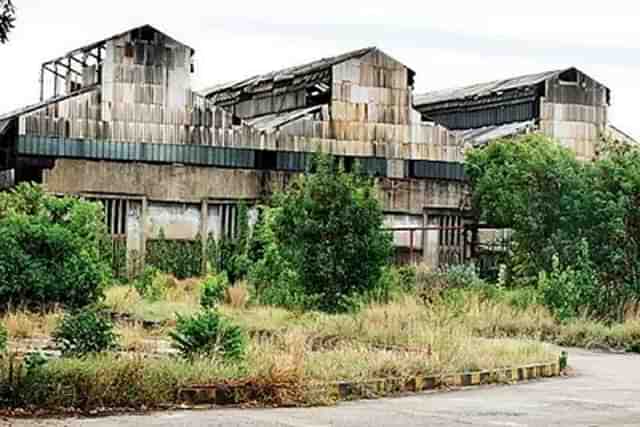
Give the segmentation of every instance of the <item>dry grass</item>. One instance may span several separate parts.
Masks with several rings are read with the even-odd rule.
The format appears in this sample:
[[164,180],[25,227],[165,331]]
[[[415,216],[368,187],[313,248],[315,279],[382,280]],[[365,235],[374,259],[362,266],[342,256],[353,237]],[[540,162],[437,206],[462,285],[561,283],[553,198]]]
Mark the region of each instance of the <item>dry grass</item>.
[[243,309],[247,306],[250,296],[248,288],[246,282],[242,282],[225,290],[225,303],[235,309]]
[[119,285],[117,286],[112,286],[105,291],[105,295],[104,304],[109,307],[113,311],[119,313],[127,313],[133,307],[137,306],[143,302],[143,298],[135,288],[131,286]]
[[147,330],[137,321],[134,325],[118,325],[115,329],[116,334],[118,335],[120,347],[126,351],[144,353],[156,353],[160,350],[161,342],[156,334],[154,334]]
[[23,339],[50,336],[64,313],[60,310],[54,310],[43,314],[20,310],[10,310],[2,316],[2,323],[6,328],[10,338],[17,339]]
[[163,294],[162,298],[156,301],[149,301],[142,297],[135,288],[128,286],[114,286],[106,290],[104,304],[114,312],[130,314],[134,318],[139,320],[162,321],[166,321],[170,322],[175,321],[176,314],[186,315],[196,313],[199,308],[199,297],[198,288],[193,281],[180,281],[172,280]]

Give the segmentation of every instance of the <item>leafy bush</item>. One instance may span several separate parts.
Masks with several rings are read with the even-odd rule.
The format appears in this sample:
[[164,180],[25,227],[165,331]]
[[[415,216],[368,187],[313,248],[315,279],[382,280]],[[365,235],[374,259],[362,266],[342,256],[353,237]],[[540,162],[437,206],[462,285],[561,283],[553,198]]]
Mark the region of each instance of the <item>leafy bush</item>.
[[113,331],[113,324],[95,309],[86,309],[72,314],[66,314],[61,321],[52,335],[55,342],[62,352],[63,356],[84,356],[90,354],[116,349],[117,336]]
[[7,348],[8,336],[7,330],[4,325],[0,324],[0,353],[4,353],[5,352]]
[[141,274],[133,281],[133,285],[141,296],[152,302],[161,300],[165,297],[174,280],[173,276],[167,274],[152,266],[145,266],[145,267]]
[[598,280],[589,259],[588,245],[583,240],[576,264],[562,268],[558,257],[553,257],[553,265],[550,272],[539,272],[538,286],[546,306],[552,309],[559,320],[564,321],[579,316],[581,308],[586,307],[598,299]]
[[219,356],[226,361],[240,361],[244,356],[247,349],[247,339],[242,329],[213,310],[207,310],[190,317],[186,317],[178,315],[176,329],[169,333],[173,341],[172,345],[186,358],[191,358],[199,356]]
[[229,281],[225,272],[221,273],[208,275],[203,281],[201,286],[200,303],[203,308],[208,309],[213,308],[225,299],[225,292],[229,287]]
[[[384,230],[384,216],[372,182],[368,177],[346,173],[341,168],[335,169],[333,160],[329,157],[317,157],[313,163],[314,173],[299,177],[286,191],[275,195],[266,233],[261,236],[267,240],[263,242],[265,263],[258,266],[264,276],[271,276],[268,285],[272,292],[281,293],[283,288],[287,287],[286,295],[310,308],[331,312],[348,310],[354,297],[368,293],[378,286],[383,273],[383,268],[390,258],[392,251],[390,234]],[[263,271],[268,264],[276,268],[270,271]]]
[[80,307],[97,301],[102,295],[103,288],[110,278],[108,238],[101,205],[71,197],[59,198],[45,193],[41,187],[34,185],[22,184],[10,192],[0,192],[0,281],[0,301],[4,304],[35,306],[61,304],[71,307]]

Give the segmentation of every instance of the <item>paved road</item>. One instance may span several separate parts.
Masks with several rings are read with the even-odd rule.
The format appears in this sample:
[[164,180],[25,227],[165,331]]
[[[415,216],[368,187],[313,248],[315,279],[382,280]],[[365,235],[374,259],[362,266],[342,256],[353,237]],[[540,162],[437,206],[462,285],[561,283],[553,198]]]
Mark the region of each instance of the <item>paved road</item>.
[[513,386],[499,386],[468,389],[454,392],[422,394],[408,397],[346,403],[330,408],[252,410],[240,409],[226,409],[205,411],[160,413],[144,416],[123,416],[93,419],[22,421],[12,421],[13,426],[30,427],[45,425],[62,426],[154,426],[297,427],[360,426],[540,426],[640,426],[640,356],[618,355],[586,352],[581,350],[570,350],[570,364],[576,369],[576,375],[570,378],[545,380]]

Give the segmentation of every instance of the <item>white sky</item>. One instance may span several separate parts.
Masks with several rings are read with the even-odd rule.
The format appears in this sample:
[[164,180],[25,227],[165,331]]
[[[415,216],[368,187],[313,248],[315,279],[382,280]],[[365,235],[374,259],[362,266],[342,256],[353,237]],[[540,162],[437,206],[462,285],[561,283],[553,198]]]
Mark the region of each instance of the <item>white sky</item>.
[[430,1],[324,0],[317,1],[263,0],[218,1],[210,0],[13,0],[18,9],[17,27],[7,45],[0,45],[0,113],[37,101],[39,94],[39,64],[73,49],[139,25],[150,24],[196,49],[194,87],[200,88],[340,53],[357,48],[375,45],[416,71],[416,93],[571,66],[576,66],[612,90],[611,122],[640,139],[640,122],[637,111],[640,92],[640,3],[627,0],[592,1],[556,0],[518,1],[510,0]]

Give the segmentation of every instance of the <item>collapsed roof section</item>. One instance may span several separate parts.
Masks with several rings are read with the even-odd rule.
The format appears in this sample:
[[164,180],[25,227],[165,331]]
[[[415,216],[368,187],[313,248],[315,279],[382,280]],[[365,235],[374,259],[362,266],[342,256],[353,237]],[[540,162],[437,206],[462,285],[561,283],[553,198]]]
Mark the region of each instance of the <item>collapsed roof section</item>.
[[456,88],[429,92],[415,97],[414,106],[426,120],[432,120],[454,130],[474,129],[489,126],[495,126],[532,120],[539,121],[544,113],[543,103],[554,104],[573,105],[598,109],[606,109],[610,102],[610,90],[578,69],[572,67],[567,69],[550,71]]
[[488,82],[459,87],[445,89],[428,92],[415,97],[414,104],[417,107],[445,102],[450,102],[477,99],[484,97],[500,95],[506,91],[535,86],[567,70],[554,70],[545,72],[532,74]]
[[[150,25],[143,25],[73,50],[59,57],[44,62],[41,67],[40,80],[40,101],[61,95],[68,95],[82,88],[98,83],[102,73],[102,65],[108,53],[107,48],[108,43],[118,40],[126,39],[129,43],[123,47],[126,55],[134,58],[135,62],[142,65],[154,63],[153,56],[160,57],[167,53],[160,47],[170,45],[180,45],[187,49],[192,57],[195,53],[194,49],[174,39]],[[149,44],[149,49],[144,48],[143,44]]]
[[454,132],[464,143],[468,143],[475,147],[484,145],[494,140],[513,137],[531,132],[536,130],[536,126],[535,121],[531,120],[530,121],[518,122],[502,125],[487,126],[479,128],[455,131]]
[[[215,104],[229,110],[242,119],[248,119],[260,116],[296,110],[329,103],[334,89],[332,86],[337,80],[334,74],[338,66],[349,61],[363,59],[368,56],[377,54],[385,59],[385,65],[392,63],[397,67],[406,68],[406,76],[402,86],[412,88],[414,80],[415,72],[382,52],[377,47],[368,47],[299,65],[255,76],[238,81],[217,85],[205,89],[199,92]],[[352,79],[356,84],[360,74]]]

